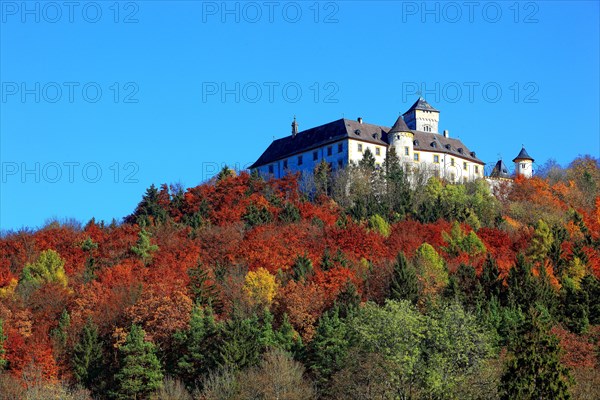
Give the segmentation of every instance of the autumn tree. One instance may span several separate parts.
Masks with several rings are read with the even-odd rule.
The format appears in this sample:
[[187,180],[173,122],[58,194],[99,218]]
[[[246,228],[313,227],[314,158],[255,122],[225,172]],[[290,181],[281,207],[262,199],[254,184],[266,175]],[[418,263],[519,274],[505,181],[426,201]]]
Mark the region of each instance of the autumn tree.
[[550,228],[546,222],[540,219],[537,223],[535,229],[531,244],[528,250],[528,254],[533,262],[542,262],[547,257],[553,243],[554,239]]
[[243,289],[251,305],[258,307],[260,309],[270,306],[277,292],[278,286],[274,275],[270,274],[265,268],[260,268],[255,271],[251,271],[246,275]]
[[19,282],[22,287],[33,288],[39,287],[43,284],[53,282],[65,287],[67,286],[68,280],[64,267],[65,262],[55,250],[44,250],[39,256],[35,262],[31,264],[27,264],[23,270]]
[[422,285],[423,294],[428,301],[433,301],[437,295],[439,295],[448,283],[448,273],[443,259],[431,245],[427,243],[423,243],[417,250],[415,254],[414,263],[420,280]]

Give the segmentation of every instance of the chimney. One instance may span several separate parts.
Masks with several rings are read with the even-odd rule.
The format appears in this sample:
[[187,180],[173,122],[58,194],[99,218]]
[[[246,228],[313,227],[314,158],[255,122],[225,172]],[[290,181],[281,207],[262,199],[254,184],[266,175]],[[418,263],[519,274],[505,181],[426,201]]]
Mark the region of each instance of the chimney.
[[296,120],[296,118],[294,115],[294,119],[291,125],[292,127],[292,137],[294,138],[298,133],[298,124]]
[[444,130],[443,132],[443,136],[446,138],[450,137],[449,136],[449,132],[448,130]]
[[362,125],[363,121],[362,117],[358,117],[357,120],[360,125],[361,123]]

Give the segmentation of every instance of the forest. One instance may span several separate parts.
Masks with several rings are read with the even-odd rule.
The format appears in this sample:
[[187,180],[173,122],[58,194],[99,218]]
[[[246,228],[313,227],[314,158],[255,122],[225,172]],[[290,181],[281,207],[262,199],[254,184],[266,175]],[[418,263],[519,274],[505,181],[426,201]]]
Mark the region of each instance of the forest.
[[392,151],[380,169],[368,152],[360,163],[336,172],[323,162],[308,176],[289,174],[285,178],[266,180],[257,175],[224,168],[216,177],[196,187],[185,188],[180,184],[150,186],[123,221],[51,221],[41,228],[4,232],[0,238],[0,399],[25,400],[153,399],[158,400],[267,399],[596,399],[600,390],[600,162],[591,156],[580,156],[565,167],[549,161],[530,179],[498,180],[492,189],[484,179],[457,185],[432,177],[409,177]]

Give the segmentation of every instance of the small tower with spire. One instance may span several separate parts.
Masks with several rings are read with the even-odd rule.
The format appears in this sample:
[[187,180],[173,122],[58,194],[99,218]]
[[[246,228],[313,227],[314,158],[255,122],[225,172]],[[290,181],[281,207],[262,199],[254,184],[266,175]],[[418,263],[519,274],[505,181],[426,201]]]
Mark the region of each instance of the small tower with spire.
[[298,133],[298,124],[296,120],[296,116],[295,115],[293,121],[291,125],[292,129],[292,137],[295,138]]
[[401,115],[398,118],[388,133],[388,143],[395,148],[397,156],[403,161],[408,161],[412,160],[413,154],[413,143],[414,135],[408,127]]
[[531,178],[533,174],[533,164],[534,160],[527,152],[523,146],[519,154],[512,160],[515,164],[515,175],[521,175],[527,178]]

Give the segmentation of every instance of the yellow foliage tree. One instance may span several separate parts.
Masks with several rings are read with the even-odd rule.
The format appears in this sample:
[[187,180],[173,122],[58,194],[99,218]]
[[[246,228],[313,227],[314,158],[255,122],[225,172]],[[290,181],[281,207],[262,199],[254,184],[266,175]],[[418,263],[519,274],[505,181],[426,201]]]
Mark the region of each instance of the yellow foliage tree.
[[244,287],[244,291],[251,304],[261,306],[270,306],[277,292],[278,284],[274,276],[265,269],[264,268],[260,268],[255,271],[251,271],[246,275]]
[[19,280],[19,284],[30,284],[35,287],[39,287],[43,284],[52,282],[57,283],[66,288],[68,280],[64,267],[65,262],[56,251],[50,249],[42,252],[38,258],[34,263],[26,265]]

